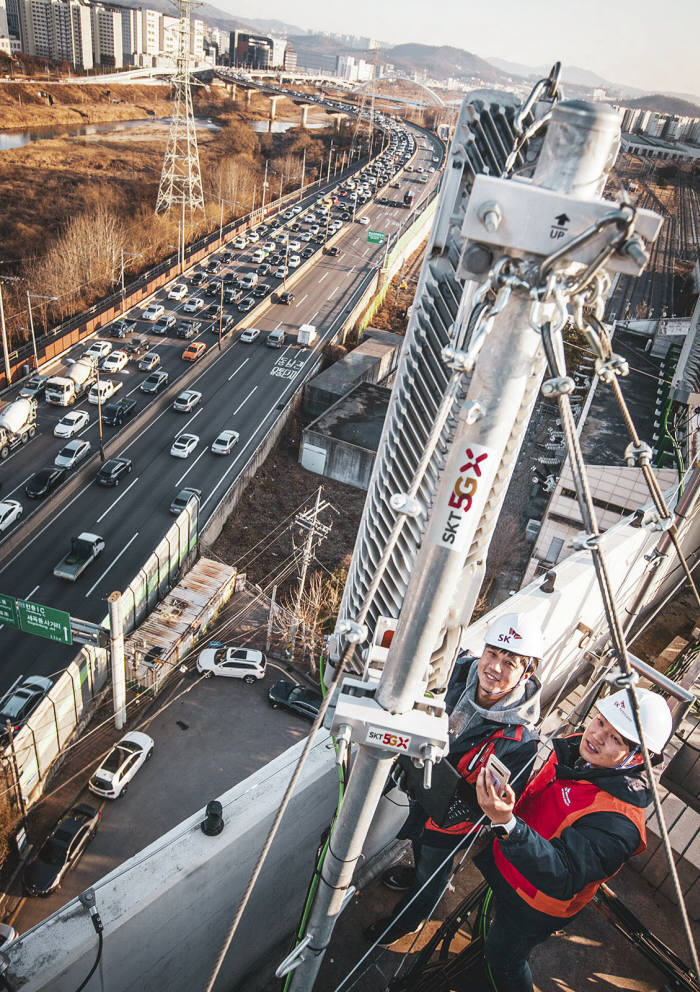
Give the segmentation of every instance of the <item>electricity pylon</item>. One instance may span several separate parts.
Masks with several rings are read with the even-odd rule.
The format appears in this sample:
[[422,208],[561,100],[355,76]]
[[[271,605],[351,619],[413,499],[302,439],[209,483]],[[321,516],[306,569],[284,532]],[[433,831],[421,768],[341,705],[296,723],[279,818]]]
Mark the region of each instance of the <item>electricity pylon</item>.
[[179,15],[180,19],[176,71],[172,81],[174,87],[172,120],[163,165],[156,206],[156,213],[167,211],[175,204],[182,204],[183,214],[187,205],[191,212],[204,209],[204,203],[190,83],[190,54],[189,50],[191,25],[190,15],[192,0],[178,0]]

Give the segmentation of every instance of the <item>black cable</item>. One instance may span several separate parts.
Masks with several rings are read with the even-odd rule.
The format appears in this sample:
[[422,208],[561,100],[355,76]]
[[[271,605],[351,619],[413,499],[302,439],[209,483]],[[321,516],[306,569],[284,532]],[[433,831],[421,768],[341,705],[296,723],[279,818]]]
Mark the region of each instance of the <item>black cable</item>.
[[96,900],[95,893],[93,888],[89,888],[79,895],[79,899],[82,905],[88,909],[93,926],[98,936],[98,949],[96,958],[90,971],[84,980],[76,990],[76,992],[81,992],[85,988],[98,967],[101,960],[103,948],[103,924],[96,906]]
[[97,931],[98,935],[98,950],[96,959],[90,971],[82,983],[76,990],[76,992],[81,992],[85,988],[98,967],[101,959],[103,946],[103,936],[102,929]]

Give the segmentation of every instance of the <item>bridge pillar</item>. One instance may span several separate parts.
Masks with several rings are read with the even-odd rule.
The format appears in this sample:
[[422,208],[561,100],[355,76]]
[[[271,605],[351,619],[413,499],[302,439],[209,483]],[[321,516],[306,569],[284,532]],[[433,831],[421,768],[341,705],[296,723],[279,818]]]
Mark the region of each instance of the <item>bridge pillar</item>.
[[280,97],[270,97],[270,105],[268,127],[268,131],[271,132],[272,130],[272,125],[275,119],[276,113],[276,108]]
[[229,83],[229,90],[231,101],[235,102],[236,98],[237,90],[235,83]]
[[249,109],[251,104],[252,98],[254,91],[251,89],[245,89],[245,109]]
[[336,133],[340,133],[341,129],[342,122],[346,116],[343,114],[334,114],[333,117],[334,125],[334,129]]
[[309,107],[308,105],[303,105],[300,109],[300,126],[305,128],[307,127]]

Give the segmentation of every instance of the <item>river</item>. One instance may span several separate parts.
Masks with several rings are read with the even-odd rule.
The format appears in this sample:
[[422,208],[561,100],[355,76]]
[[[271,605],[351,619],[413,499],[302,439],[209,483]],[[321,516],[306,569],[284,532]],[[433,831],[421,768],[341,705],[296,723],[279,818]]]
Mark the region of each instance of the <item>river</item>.
[[[34,141],[54,138],[87,135],[102,133],[121,132],[135,128],[141,128],[145,125],[156,125],[167,128],[171,122],[170,118],[160,118],[152,117],[145,119],[91,123],[39,126],[34,126],[12,130],[0,130],[0,151],[24,146]],[[221,128],[208,119],[195,118],[197,128],[216,132]]]

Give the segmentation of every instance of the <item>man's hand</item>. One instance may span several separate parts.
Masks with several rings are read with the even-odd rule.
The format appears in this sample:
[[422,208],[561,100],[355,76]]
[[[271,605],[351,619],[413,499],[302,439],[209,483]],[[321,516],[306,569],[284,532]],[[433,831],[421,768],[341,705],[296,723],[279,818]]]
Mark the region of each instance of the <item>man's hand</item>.
[[505,824],[511,819],[516,800],[516,796],[510,785],[506,785],[503,794],[499,795],[493,783],[491,775],[487,773],[486,768],[481,768],[476,783],[476,790],[477,800],[482,810],[494,824]]

